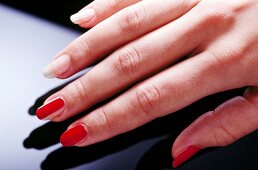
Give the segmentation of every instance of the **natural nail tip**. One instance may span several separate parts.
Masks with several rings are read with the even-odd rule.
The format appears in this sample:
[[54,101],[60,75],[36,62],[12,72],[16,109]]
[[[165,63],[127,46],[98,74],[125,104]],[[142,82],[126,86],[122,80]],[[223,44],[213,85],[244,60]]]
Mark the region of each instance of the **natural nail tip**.
[[71,23],[72,22],[75,24],[79,24],[79,21],[80,20],[76,19],[77,18],[76,15],[77,14],[74,14],[70,16]]
[[43,71],[44,78],[45,77],[49,79],[57,78],[57,77],[62,75],[63,74],[68,71],[71,65],[71,59],[69,55],[68,54],[64,54],[58,57],[54,60],[48,65],[47,65]]
[[43,76],[48,79],[51,79],[56,78],[56,75],[50,71],[49,71],[48,67],[46,67],[43,72]]
[[77,13],[70,16],[70,20],[75,24],[85,23],[88,22],[93,19],[96,14],[94,9],[86,9],[82,10],[78,12]]

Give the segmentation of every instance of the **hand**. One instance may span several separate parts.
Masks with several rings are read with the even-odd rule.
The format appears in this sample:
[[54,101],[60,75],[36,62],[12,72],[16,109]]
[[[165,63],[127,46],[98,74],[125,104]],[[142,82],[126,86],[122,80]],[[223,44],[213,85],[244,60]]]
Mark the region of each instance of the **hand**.
[[[240,87],[249,86],[243,97],[237,97],[223,104],[216,109],[203,115],[181,133],[173,145],[172,155],[175,159],[173,165],[176,167],[201,149],[214,146],[224,146],[229,144],[257,129],[258,125],[258,65],[258,20],[254,19],[258,16],[258,0],[197,0],[179,1],[165,0],[161,2],[156,0],[96,0],[84,8],[77,14],[71,17],[72,21],[85,28],[94,27],[75,40],[57,55],[52,62],[44,71],[45,76],[51,78],[56,77],[61,79],[70,77],[77,72],[99,60],[104,59],[87,73],[70,84],[66,87],[50,97],[43,106],[38,109],[37,116],[41,119],[48,119],[54,121],[62,121],[114,95],[123,92],[119,96],[73,123],[61,137],[61,143],[65,146],[86,146],[134,129],[154,119],[176,111],[206,96],[219,92]],[[102,58],[111,52],[108,57]]]

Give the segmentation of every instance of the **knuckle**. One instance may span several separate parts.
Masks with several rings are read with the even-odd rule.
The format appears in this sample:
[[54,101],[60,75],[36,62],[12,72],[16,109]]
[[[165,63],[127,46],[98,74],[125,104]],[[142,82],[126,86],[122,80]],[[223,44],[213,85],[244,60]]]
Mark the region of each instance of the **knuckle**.
[[128,75],[136,73],[140,68],[140,57],[139,53],[136,48],[131,47],[127,47],[125,48],[120,50],[117,54],[117,58],[114,65],[115,68],[118,72],[120,74]]
[[215,120],[213,122],[214,126],[212,127],[214,128],[212,132],[214,140],[215,142],[216,140],[216,145],[221,146],[225,146],[230,144],[237,140],[239,135],[237,130],[232,128],[229,122],[222,121],[225,119],[221,119],[221,116],[217,115],[220,113],[215,110],[215,111],[210,112],[207,116],[210,117],[211,120]]
[[227,25],[232,24],[234,20],[234,15],[232,13],[228,12],[220,11],[212,10],[208,12],[207,13],[204,17],[206,21],[207,24],[220,24],[218,23],[225,25],[223,26]]
[[139,106],[141,111],[148,117],[154,118],[156,117],[154,113],[158,110],[159,110],[159,106],[161,105],[160,92],[158,88],[153,85],[150,85],[146,86],[141,86],[136,89],[135,93],[137,102]]
[[235,21],[237,14],[233,7],[228,3],[223,3],[215,1],[205,1],[202,3],[202,7],[203,21],[207,24],[214,24],[226,26],[224,25],[230,25]]
[[207,60],[210,62],[207,62],[206,67],[208,70],[209,68],[210,73],[219,74],[223,74],[225,76],[226,71],[229,70],[230,70],[230,66],[232,65],[232,60],[230,58],[220,54],[217,52],[210,51],[206,51],[205,54],[207,56]]
[[118,25],[120,29],[123,33],[130,34],[134,34],[140,31],[140,30],[145,23],[146,18],[145,11],[144,6],[143,8],[140,4],[139,6],[136,7],[136,6],[129,7],[121,11],[119,20]]
[[83,35],[80,39],[80,43],[78,43],[78,47],[80,52],[83,53],[80,55],[85,56],[92,56],[92,49],[89,43],[91,41],[89,41],[87,36],[85,35],[87,34]]
[[225,61],[225,57],[223,57],[215,52],[211,51],[207,51],[209,52],[206,52],[207,56],[211,62],[209,63],[209,67],[218,68],[220,65],[220,67],[226,63],[224,63]]
[[104,123],[104,126],[108,128],[109,129],[113,128],[111,126],[110,120],[108,114],[108,113],[103,106],[99,108],[99,112],[97,112],[101,115],[100,116]]
[[[242,47],[236,48],[226,42],[219,48],[224,49],[220,51],[210,50],[205,52],[207,56],[207,58],[209,62],[207,62],[207,67],[210,71],[211,72],[217,74],[222,75],[223,79],[227,78],[228,76],[228,80],[232,80],[232,75],[236,73],[237,70],[235,70],[236,66],[243,68],[245,67],[243,60],[245,60],[248,53],[248,47]],[[245,83],[245,79],[242,79],[241,82]],[[238,72],[239,74],[243,74],[245,73],[240,73]],[[234,72],[231,71],[234,70]],[[239,78],[241,77],[240,75]]]
[[239,45],[238,48],[230,47],[226,47],[228,48],[224,50],[224,58],[228,58],[228,60],[238,62],[242,62],[244,58],[248,53],[249,49],[247,48],[250,48],[246,45]]
[[85,86],[83,82],[79,79],[75,80],[72,84],[72,85],[75,97],[74,95],[74,97],[79,99],[79,101],[81,101],[83,103],[87,101],[88,101],[89,98],[87,94],[88,94]]

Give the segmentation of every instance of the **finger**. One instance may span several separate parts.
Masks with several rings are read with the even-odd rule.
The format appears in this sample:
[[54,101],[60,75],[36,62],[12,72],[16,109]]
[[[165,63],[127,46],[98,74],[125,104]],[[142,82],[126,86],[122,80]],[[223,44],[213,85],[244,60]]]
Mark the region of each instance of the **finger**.
[[[115,94],[136,82],[141,80],[145,77],[149,76],[163,69],[174,62],[179,58],[186,55],[198,46],[204,37],[209,34],[209,30],[204,27],[199,27],[199,24],[192,24],[196,26],[191,26],[183,28],[180,26],[190,22],[195,23],[201,22],[197,19],[195,20],[191,18],[192,13],[183,17],[176,21],[165,26],[161,29],[159,29],[119,49],[100,63],[96,65],[93,69],[82,77],[72,83],[71,84],[54,95],[54,97],[61,96],[66,99],[67,111],[52,120],[57,121],[66,119],[90,107],[96,103],[110,97]],[[54,99],[52,95],[48,100]],[[166,35],[176,35],[170,37]],[[194,38],[197,34],[199,38]],[[198,35],[200,32],[204,35]],[[73,95],[73,98],[68,97]],[[188,42],[190,38],[192,41]]]
[[75,14],[70,17],[71,21],[75,24],[79,24],[81,27],[88,28],[92,27],[96,25],[107,18],[124,8],[134,4],[140,1],[141,0],[95,0]]
[[237,97],[226,102],[213,111],[209,112],[205,114],[200,117],[181,133],[173,145],[172,154],[174,158],[173,166],[176,167],[178,166],[188,159],[200,150],[208,147],[221,146],[225,146],[230,144],[234,142],[244,136],[258,129],[258,88],[251,88],[245,93],[244,97]]
[[[215,66],[216,62],[211,62],[210,56],[205,53],[198,56],[191,58],[176,65],[133,87],[128,91],[124,93],[109,103],[97,109],[71,125],[66,132],[62,135],[61,140],[62,144],[66,146],[76,145],[77,146],[84,146],[98,142],[128,131],[140,126],[158,117],[160,117],[176,111],[186,106],[203,97],[228,88],[235,88],[235,86],[224,80],[228,80],[224,70],[220,70],[220,67]],[[211,66],[214,67],[211,72]],[[222,76],[218,76],[219,73]]]
[[102,22],[74,41],[58,54],[52,62],[48,65],[44,71],[45,77],[52,78],[56,77],[61,78],[67,78],[83,68],[88,66],[109,52],[127,42],[135,39],[140,36],[165,24],[178,18],[196,5],[197,0],[189,1],[176,1],[166,0],[162,3],[155,0],[150,0],[148,1],[142,1],[136,4],[122,10],[113,16]]

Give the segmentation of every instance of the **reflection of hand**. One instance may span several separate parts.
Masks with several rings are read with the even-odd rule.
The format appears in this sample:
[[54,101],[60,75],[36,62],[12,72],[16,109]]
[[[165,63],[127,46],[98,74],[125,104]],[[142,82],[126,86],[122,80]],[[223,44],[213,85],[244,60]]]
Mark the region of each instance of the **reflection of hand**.
[[[179,1],[165,0],[161,2],[156,0],[141,1],[135,0],[96,0],[70,19],[84,27],[94,27],[74,41],[58,54],[52,62],[46,69],[44,73],[46,77],[67,78],[98,60],[103,56],[114,50],[114,52],[104,59],[89,72],[49,98],[44,106],[36,112],[40,119],[45,118],[55,121],[61,121],[73,116],[97,103],[110,97],[139,82],[110,102],[90,113],[70,126],[60,139],[64,146],[86,146],[104,140],[142,125],[154,119],[176,111],[188,105],[201,98],[218,92],[245,86],[251,86],[243,96],[232,99],[216,109],[201,116],[180,135],[173,146],[172,154],[175,159],[173,166],[177,166],[201,149],[212,146],[224,146],[233,142],[258,128],[258,91],[256,87],[258,83],[258,49],[258,20],[254,19],[258,16],[258,2],[254,0],[199,0]],[[183,60],[184,55],[188,57]]]

